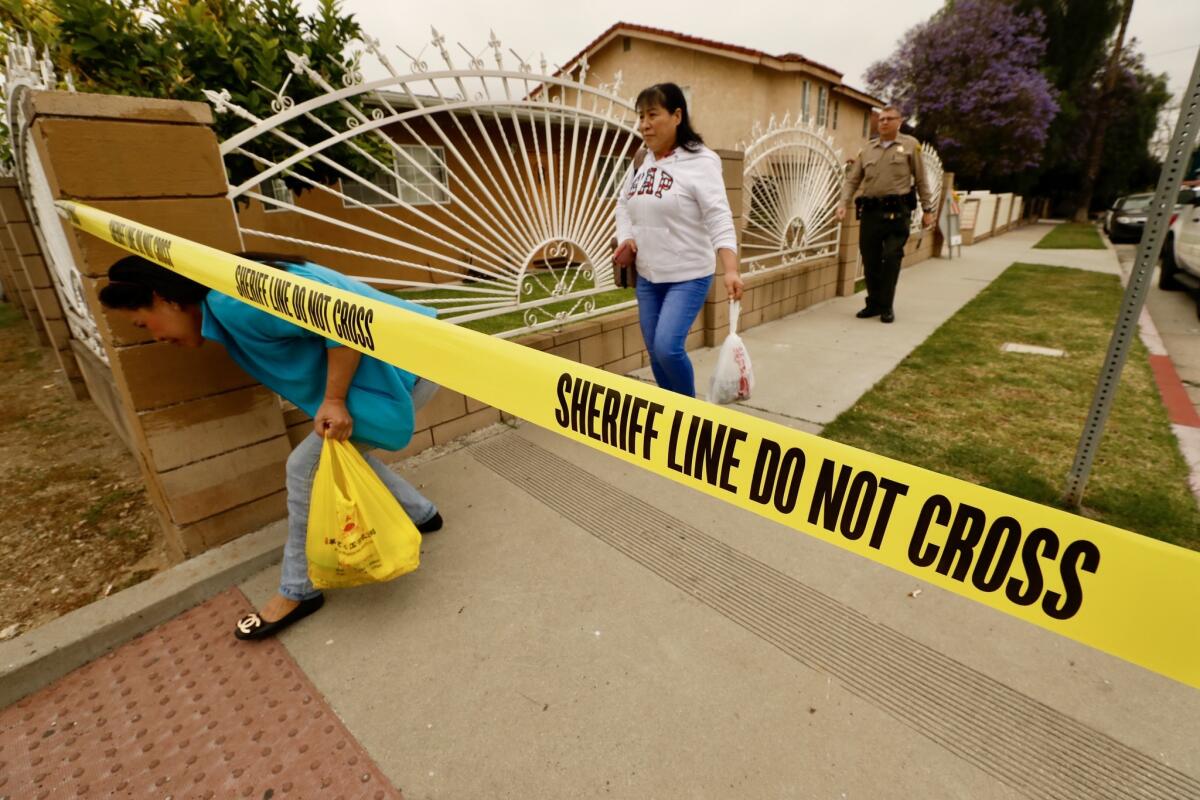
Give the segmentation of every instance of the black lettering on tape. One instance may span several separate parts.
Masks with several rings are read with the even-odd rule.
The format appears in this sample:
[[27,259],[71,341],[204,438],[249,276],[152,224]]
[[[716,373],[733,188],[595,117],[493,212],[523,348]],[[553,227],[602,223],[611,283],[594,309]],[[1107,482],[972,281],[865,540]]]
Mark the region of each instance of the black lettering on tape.
[[171,252],[172,240],[165,237],[155,237],[155,255],[158,261],[169,266],[174,266],[172,259]]
[[929,497],[923,505],[909,542],[908,557],[911,563],[919,567],[927,567],[933,564],[939,554],[939,546],[925,540],[931,524],[945,526],[951,518],[952,506],[948,498],[938,493]]
[[897,497],[906,495],[910,487],[888,478],[880,478],[879,485],[884,494],[874,528],[868,544],[873,549],[880,549],[892,514]]
[[572,378],[569,373],[564,372],[559,378],[557,384],[557,389],[558,407],[555,412],[555,419],[561,428],[568,428],[570,421],[570,414],[567,397],[567,392],[571,389]]
[[601,417],[602,439],[606,444],[615,446],[618,439],[618,419],[621,397],[621,393],[608,387],[605,391],[603,409]]
[[963,502],[957,510],[950,528],[936,571],[943,575],[947,575],[960,582],[964,582],[968,574],[974,555],[973,551],[982,536],[986,523],[986,516],[982,510]]
[[597,401],[600,395],[605,391],[605,387],[593,382],[588,394],[586,423],[586,433],[588,437],[598,441],[602,439],[597,427],[596,423],[600,416],[600,409]]
[[723,451],[720,474],[718,481],[719,487],[728,492],[736,494],[738,489],[730,480],[730,474],[732,470],[740,465],[741,461],[736,449],[748,438],[748,432],[734,428],[730,428],[726,441],[726,445]]
[[1095,574],[1100,565],[1100,551],[1092,541],[1082,539],[1071,542],[1064,550],[1060,565],[1060,572],[1063,582],[1065,595],[1061,596],[1056,592],[1048,591],[1042,601],[1042,608],[1047,615],[1057,620],[1068,620],[1080,610],[1084,599],[1079,571]]
[[665,411],[664,405],[657,403],[649,403],[647,410],[647,418],[644,430],[643,443],[643,458],[648,461],[651,460],[650,452],[652,443],[654,439],[658,438],[658,433],[656,425],[656,418]]
[[838,464],[826,457],[822,464],[813,496],[808,518],[809,523],[815,525],[819,521],[830,532],[836,531],[838,519],[843,508],[844,498],[851,472],[850,466],[842,465],[835,484],[834,471]]
[[1022,533],[1020,524],[1013,517],[1002,516],[994,520],[976,554],[976,562],[971,574],[972,584],[982,592],[994,592],[1004,585],[1019,547]]
[[1055,532],[1047,528],[1038,528],[1031,532],[1022,544],[1021,552],[1023,569],[1026,577],[1025,582],[1015,577],[1009,578],[1005,591],[1006,597],[1016,605],[1027,606],[1036,603],[1041,596],[1044,586],[1044,580],[1039,559],[1043,557],[1052,560],[1058,556],[1059,540]]
[[781,457],[781,446],[776,442],[765,437],[760,444],[752,474],[748,495],[751,501],[764,505],[772,499]]
[[864,470],[856,474],[850,485],[845,507],[841,515],[840,528],[842,535],[846,538],[853,541],[860,539],[865,532],[874,504],[878,481],[874,474]]

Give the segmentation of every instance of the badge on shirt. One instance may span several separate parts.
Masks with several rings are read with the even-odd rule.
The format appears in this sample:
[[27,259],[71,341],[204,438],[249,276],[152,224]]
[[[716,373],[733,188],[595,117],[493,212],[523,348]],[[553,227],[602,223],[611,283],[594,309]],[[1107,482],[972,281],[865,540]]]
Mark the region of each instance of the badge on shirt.
[[897,152],[899,153],[903,153],[905,152],[904,147],[903,145],[897,145]]

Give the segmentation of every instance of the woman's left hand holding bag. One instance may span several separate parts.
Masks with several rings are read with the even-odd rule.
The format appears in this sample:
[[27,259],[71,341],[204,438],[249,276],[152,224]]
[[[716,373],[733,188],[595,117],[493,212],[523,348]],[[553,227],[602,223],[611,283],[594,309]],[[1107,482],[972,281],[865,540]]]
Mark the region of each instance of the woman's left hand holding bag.
[[727,295],[733,300],[741,300],[744,289],[744,282],[739,272],[738,257],[734,251],[723,248],[718,251],[718,258],[723,270],[724,284]]
[[329,438],[339,441],[345,441],[349,439],[353,430],[353,419],[349,412],[344,400],[327,398],[323,402],[314,418],[314,428],[318,436]]

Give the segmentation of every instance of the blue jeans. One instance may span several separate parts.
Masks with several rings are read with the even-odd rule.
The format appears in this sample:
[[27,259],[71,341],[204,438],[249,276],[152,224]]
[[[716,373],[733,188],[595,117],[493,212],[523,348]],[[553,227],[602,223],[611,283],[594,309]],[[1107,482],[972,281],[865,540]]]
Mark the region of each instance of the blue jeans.
[[[323,440],[314,432],[309,434],[292,452],[287,461],[286,476],[288,516],[288,537],[284,548],[279,593],[292,600],[301,601],[321,594],[312,585],[308,577],[306,550],[307,529],[312,486],[319,461]],[[421,524],[433,518],[437,511],[436,507],[410,484],[374,456],[364,454],[366,461],[401,505],[414,524]],[[437,390],[438,385],[419,377],[412,393],[414,411],[424,405]]]
[[695,398],[694,373],[685,345],[688,332],[703,305],[713,278],[712,274],[702,278],[672,283],[653,283],[639,276],[636,289],[641,329],[657,384],[662,388]]

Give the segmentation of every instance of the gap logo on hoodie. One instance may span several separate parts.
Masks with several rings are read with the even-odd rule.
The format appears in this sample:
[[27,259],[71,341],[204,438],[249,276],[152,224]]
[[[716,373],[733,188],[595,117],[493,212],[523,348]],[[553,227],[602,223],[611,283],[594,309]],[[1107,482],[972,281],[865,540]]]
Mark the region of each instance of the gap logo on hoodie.
[[[675,180],[670,173],[656,166],[650,166],[638,181],[636,175],[627,197],[631,198],[635,196],[650,195],[661,198],[664,192],[669,192]],[[657,179],[657,188],[654,187]]]

